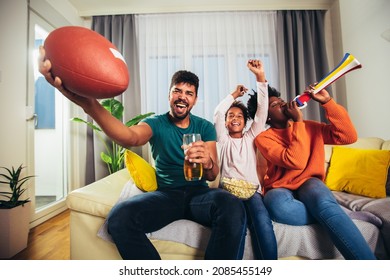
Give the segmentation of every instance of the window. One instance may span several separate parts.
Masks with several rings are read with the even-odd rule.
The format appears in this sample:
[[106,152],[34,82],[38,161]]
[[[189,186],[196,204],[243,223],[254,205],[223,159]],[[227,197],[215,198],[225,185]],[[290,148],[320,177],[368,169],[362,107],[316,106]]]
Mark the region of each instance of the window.
[[[277,13],[269,11],[253,12],[197,13],[137,15],[136,21],[140,58],[141,101],[143,112],[153,111],[159,114],[167,112],[169,108],[168,99],[170,80],[174,72],[185,69],[193,72],[198,75],[200,82],[197,103],[192,112],[211,121],[215,107],[225,96],[233,91],[237,84],[242,84],[251,89],[256,89],[255,77],[247,68],[246,64],[248,59],[259,59],[263,61],[265,68],[267,80],[274,85],[278,84],[277,74],[276,41],[275,22]],[[248,96],[246,95],[242,99],[245,104]]]

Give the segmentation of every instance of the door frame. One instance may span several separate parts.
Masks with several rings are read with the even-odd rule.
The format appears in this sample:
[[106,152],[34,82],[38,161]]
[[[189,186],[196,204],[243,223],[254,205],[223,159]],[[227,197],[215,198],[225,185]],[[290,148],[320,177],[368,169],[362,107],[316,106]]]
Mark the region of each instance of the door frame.
[[[50,31],[56,28],[30,9],[28,12],[29,13],[28,28],[28,58],[27,93],[26,100],[27,104],[26,122],[27,120],[27,161],[31,174],[35,174],[35,157],[34,153],[35,149],[34,139],[35,127],[35,120],[33,116],[34,112],[34,93],[35,89],[34,84],[34,57],[33,52],[34,48],[35,28],[35,23],[41,26],[46,30]],[[35,195],[36,191],[35,180],[31,180],[30,194],[31,204],[31,208],[30,229],[42,223],[67,209],[66,203],[65,202],[67,193],[69,192],[69,188],[68,184],[69,180],[69,170],[68,166],[70,161],[69,152],[60,151],[66,158],[64,165],[65,174],[64,175],[65,178],[60,178],[63,182],[65,179],[64,197],[56,202],[51,204],[36,211],[35,202]],[[67,146],[64,150],[66,151],[70,149],[69,142],[71,141],[64,141]],[[65,133],[63,136],[68,137],[70,133]],[[69,126],[66,131],[70,130]],[[69,104],[67,109],[69,112]]]

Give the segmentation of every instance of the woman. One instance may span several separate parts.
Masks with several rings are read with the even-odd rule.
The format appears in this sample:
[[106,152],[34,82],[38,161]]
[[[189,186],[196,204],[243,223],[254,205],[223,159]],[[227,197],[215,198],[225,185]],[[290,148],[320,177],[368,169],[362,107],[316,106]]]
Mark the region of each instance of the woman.
[[357,141],[357,133],[345,109],[334,101],[325,89],[314,95],[312,86],[308,91],[311,95],[312,99],[320,103],[325,110],[329,123],[327,124],[308,120],[304,121],[302,113],[294,100],[287,103],[280,98],[280,93],[273,89],[269,91],[269,106],[267,122],[271,127],[256,137],[255,142],[256,146],[267,161],[268,167],[264,182],[265,192],[264,202],[273,220],[277,222],[298,226],[318,222],[326,229],[335,245],[345,259],[375,259],[374,255],[359,230],[350,218],[341,208],[324,182],[325,175],[324,164],[324,144],[349,144]]

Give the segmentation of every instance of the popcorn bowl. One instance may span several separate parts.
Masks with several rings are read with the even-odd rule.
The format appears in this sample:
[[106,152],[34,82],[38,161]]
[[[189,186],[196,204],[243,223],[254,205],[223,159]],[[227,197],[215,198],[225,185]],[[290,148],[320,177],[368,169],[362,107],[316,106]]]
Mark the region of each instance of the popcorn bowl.
[[246,200],[252,197],[258,189],[259,185],[251,183],[245,180],[239,180],[241,179],[223,177],[221,180],[221,184],[222,188],[228,191],[232,194],[241,199]]

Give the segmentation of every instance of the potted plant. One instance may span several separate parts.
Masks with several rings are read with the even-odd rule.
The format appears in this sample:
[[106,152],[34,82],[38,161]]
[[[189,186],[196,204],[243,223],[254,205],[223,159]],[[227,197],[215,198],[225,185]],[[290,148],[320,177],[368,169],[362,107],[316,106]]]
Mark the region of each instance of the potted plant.
[[24,167],[21,164],[16,170],[13,166],[11,169],[4,167],[0,167],[4,172],[0,174],[0,184],[7,184],[11,191],[0,191],[0,259],[9,258],[13,256],[22,250],[27,247],[30,217],[30,199],[21,199],[26,190],[25,184],[32,176],[21,177],[21,174]]
[[[124,160],[124,154],[125,148],[119,145],[113,141],[105,140],[103,131],[97,126],[92,123],[76,117],[71,119],[72,121],[84,123],[91,127],[95,131],[98,138],[103,144],[105,148],[105,152],[101,152],[100,156],[103,162],[105,162],[107,165],[109,173],[111,174],[123,168]],[[121,102],[113,98],[109,99],[104,99],[101,103],[103,107],[107,110],[116,118],[122,122],[124,108]],[[141,114],[126,122],[125,125],[129,127],[137,124],[143,119],[154,114],[154,112],[149,112],[151,113]]]

